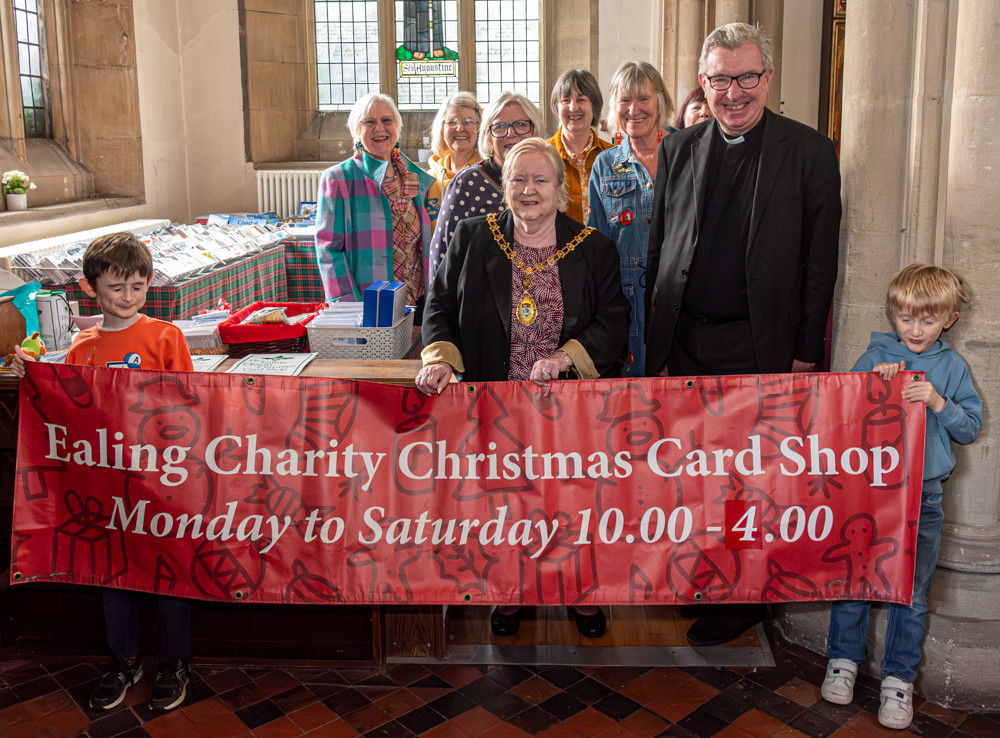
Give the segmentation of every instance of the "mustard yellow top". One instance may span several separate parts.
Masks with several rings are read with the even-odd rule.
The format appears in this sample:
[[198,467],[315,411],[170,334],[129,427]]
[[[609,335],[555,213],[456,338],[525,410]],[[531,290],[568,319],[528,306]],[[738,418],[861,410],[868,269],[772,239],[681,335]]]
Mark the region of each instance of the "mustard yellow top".
[[555,135],[547,141],[554,145],[565,162],[566,166],[566,188],[569,199],[566,211],[567,215],[581,223],[585,224],[589,210],[588,193],[590,172],[598,154],[607,149],[611,148],[615,145],[602,139],[591,129],[591,139],[584,151],[578,156],[571,154],[562,143],[560,126]]
[[[441,201],[449,183],[461,169],[454,169],[450,152],[441,157],[433,153],[428,162],[428,172],[435,178],[436,182],[430,188],[428,192],[428,210],[432,219],[431,226],[434,227]],[[469,166],[479,161],[481,158],[477,150],[465,166]]]

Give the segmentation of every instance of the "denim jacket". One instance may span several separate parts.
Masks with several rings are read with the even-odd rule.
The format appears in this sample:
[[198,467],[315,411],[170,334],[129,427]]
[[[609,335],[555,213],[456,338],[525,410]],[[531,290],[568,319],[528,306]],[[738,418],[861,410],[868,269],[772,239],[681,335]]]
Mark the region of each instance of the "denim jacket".
[[591,171],[589,186],[589,213],[586,224],[596,228],[615,242],[619,253],[623,290],[632,307],[631,314],[627,355],[623,376],[640,377],[644,375],[645,361],[644,332],[645,328],[644,292],[646,285],[646,253],[652,207],[653,183],[646,169],[633,154],[627,135],[618,146],[603,152],[598,156]]

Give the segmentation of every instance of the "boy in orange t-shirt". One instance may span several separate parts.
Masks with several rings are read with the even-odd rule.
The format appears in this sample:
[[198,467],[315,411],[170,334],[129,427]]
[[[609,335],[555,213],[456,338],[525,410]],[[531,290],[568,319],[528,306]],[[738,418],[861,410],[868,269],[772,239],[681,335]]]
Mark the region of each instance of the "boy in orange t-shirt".
[[[83,277],[78,281],[84,292],[97,300],[103,315],[101,323],[80,333],[67,353],[65,363],[91,366],[181,371],[191,371],[193,367],[185,338],[176,326],[141,314],[153,274],[152,255],[133,234],[125,232],[100,237],[90,244],[83,258]],[[104,588],[102,592],[108,642],[116,663],[97,685],[90,699],[92,709],[110,710],[123,702],[127,690],[142,678],[142,666],[138,658],[140,631],[138,608],[139,595],[132,591]],[[159,712],[176,708],[185,700],[189,674],[187,663],[190,649],[190,604],[182,599],[156,596],[160,631],[159,666],[149,708]],[[24,377],[24,362],[34,360],[17,346],[11,370],[19,377]]]

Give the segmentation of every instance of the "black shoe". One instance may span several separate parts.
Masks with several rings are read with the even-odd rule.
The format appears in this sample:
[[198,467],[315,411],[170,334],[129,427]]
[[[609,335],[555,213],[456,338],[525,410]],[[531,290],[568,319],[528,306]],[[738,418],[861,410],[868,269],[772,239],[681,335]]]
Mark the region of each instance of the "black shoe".
[[164,712],[175,708],[182,704],[186,696],[186,688],[190,679],[187,665],[179,659],[162,661],[159,664],[157,677],[149,704],[149,710],[156,712]]
[[491,615],[490,622],[491,629],[494,635],[500,637],[507,637],[515,635],[518,631],[521,618],[521,608],[510,614],[503,614],[499,607],[495,607]]
[[719,612],[703,615],[691,627],[685,637],[692,646],[700,647],[715,646],[735,639],[766,618],[766,607],[762,605],[746,604],[747,605],[715,606]]
[[573,608],[577,627],[581,635],[588,638],[600,638],[606,633],[606,617],[600,607],[593,615],[583,615],[575,608]]
[[122,703],[128,689],[140,680],[143,672],[141,663],[137,660],[127,661],[116,659],[115,664],[101,679],[91,696],[89,703],[91,708],[97,710],[110,710]]

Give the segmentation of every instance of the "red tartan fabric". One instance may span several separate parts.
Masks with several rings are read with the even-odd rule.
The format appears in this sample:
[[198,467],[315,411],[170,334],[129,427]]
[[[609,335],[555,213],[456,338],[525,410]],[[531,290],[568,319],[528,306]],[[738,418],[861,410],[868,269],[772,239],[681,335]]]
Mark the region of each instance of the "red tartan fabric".
[[318,267],[315,246],[313,242],[306,242],[286,241],[285,246],[285,265],[286,271],[288,300],[298,302],[321,302],[326,300],[324,288]]

